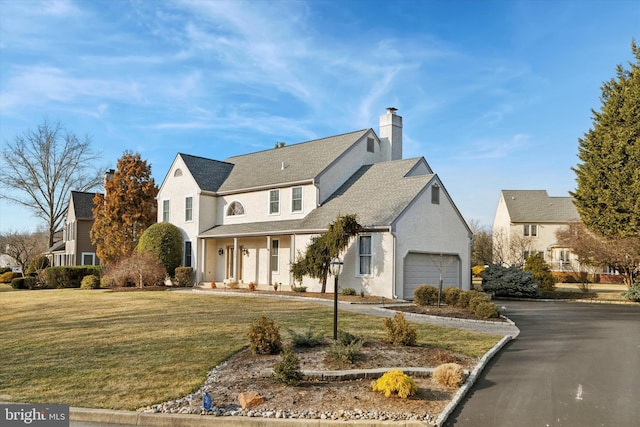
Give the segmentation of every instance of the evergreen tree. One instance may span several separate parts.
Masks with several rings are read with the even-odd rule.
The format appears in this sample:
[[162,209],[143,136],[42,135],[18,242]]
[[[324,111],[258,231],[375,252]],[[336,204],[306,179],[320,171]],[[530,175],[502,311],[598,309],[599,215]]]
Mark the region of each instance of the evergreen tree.
[[581,162],[573,169],[577,176],[577,190],[572,194],[581,219],[588,229],[603,237],[612,238],[640,237],[640,47],[632,40],[631,47],[635,60],[627,71],[621,64],[617,66],[616,77],[603,84],[601,98],[602,106],[600,112],[593,110],[593,127],[579,141],[579,158]]
[[556,281],[552,274],[549,266],[540,253],[536,253],[528,257],[525,263],[524,270],[532,273],[532,279],[539,282],[539,289],[543,291],[554,291]]
[[301,281],[302,277],[306,275],[315,278],[320,279],[322,283],[321,293],[326,292],[326,283],[331,259],[337,256],[348,247],[351,238],[359,233],[362,229],[356,218],[355,214],[348,215],[339,215],[335,221],[329,225],[327,232],[312,238],[311,242],[308,246],[304,255],[299,257],[298,260],[291,265],[291,269],[294,279]]
[[90,235],[92,243],[96,245],[97,254],[103,264],[109,264],[132,253],[140,237],[147,228],[156,222],[156,197],[158,189],[151,175],[151,166],[141,159],[140,154],[126,151],[118,161],[117,168],[112,178],[106,180],[104,196],[99,194],[95,195],[93,212],[95,220]]

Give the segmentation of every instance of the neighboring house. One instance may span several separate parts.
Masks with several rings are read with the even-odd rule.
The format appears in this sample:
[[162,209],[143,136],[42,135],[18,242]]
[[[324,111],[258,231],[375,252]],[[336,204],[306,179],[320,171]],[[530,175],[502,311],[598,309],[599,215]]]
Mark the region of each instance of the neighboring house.
[[580,266],[576,256],[572,253],[570,248],[558,244],[556,238],[556,231],[580,220],[579,215],[574,205],[572,197],[549,197],[546,190],[502,190],[495,216],[492,230],[494,250],[494,262],[510,265],[522,265],[528,256],[534,253],[541,253],[553,271],[580,271]]
[[48,249],[46,253],[50,260],[52,266],[98,265],[100,264],[99,260],[96,255],[96,247],[91,242],[89,234],[94,222],[93,212],[92,211],[94,206],[93,199],[96,193],[72,191],[70,196],[68,209],[62,234],[62,239],[54,243],[52,247]]
[[[197,282],[253,282],[265,290],[276,282],[286,289],[294,283],[289,267],[305,250],[312,236],[322,233],[339,214],[355,214],[364,230],[341,256],[345,262],[339,283],[341,287],[389,298],[412,299],[415,287],[425,283],[437,285],[441,274],[445,285],[469,289],[472,233],[438,177],[423,158],[402,159],[402,118],[391,107],[380,119],[380,135],[368,129],[230,158],[220,161],[178,153],[160,188],[158,196],[158,221],[171,222],[182,230],[184,241],[184,265],[194,267]],[[302,284],[310,291],[320,291],[319,280],[305,277]],[[333,280],[328,279],[327,290],[333,290]]]

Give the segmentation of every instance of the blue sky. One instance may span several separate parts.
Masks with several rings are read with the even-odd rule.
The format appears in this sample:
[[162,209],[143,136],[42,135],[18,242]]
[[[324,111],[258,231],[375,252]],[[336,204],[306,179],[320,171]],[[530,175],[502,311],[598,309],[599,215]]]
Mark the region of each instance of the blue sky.
[[[89,135],[107,167],[113,167],[126,149],[138,152],[148,161],[159,186],[177,152],[219,159],[273,147],[278,140],[291,144],[366,128],[378,129],[379,116],[392,105],[404,119],[404,158],[424,156],[441,179],[465,218],[491,225],[501,189],[545,189],[553,196],[565,196],[576,187],[574,172],[578,140],[591,126],[591,108],[600,109],[600,84],[615,76],[615,66],[632,60],[630,45],[632,38],[640,39],[640,2],[628,0],[536,1],[346,1],[328,0],[300,1],[137,0],[46,1],[0,0],[0,137],[3,150],[16,136],[46,120],[59,121],[79,136]],[[24,210],[0,200],[0,231],[36,229],[39,222]]]

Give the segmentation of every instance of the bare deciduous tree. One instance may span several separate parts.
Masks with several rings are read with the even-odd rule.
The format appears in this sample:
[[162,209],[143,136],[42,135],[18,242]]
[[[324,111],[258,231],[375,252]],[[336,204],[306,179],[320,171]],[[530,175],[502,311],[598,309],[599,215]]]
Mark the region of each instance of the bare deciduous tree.
[[31,261],[36,257],[44,252],[47,248],[47,237],[45,232],[37,231],[32,233],[15,231],[10,231],[0,234],[0,247],[1,251],[12,257],[21,267],[23,272],[26,272]]
[[485,227],[480,226],[478,220],[469,220],[469,226],[474,236],[472,251],[472,266],[479,265],[487,265],[492,263],[493,259],[493,247],[491,230],[490,230]]
[[571,224],[555,233],[559,243],[572,248],[572,252],[577,255],[581,265],[590,266],[608,266],[620,272],[624,277],[624,282],[629,288],[633,283],[634,279],[640,272],[640,238],[610,238],[602,237],[588,230],[582,222]]
[[81,140],[74,134],[66,130],[59,122],[51,123],[45,120],[34,130],[29,130],[16,137],[13,144],[7,143],[2,153],[3,166],[0,170],[0,182],[3,188],[0,197],[27,208],[46,223],[49,246],[53,245],[55,232],[61,225],[64,219],[71,190],[86,191],[97,188],[101,183],[101,174],[94,163],[100,156],[91,150],[91,140],[87,135]]
[[527,254],[532,254],[532,243],[530,239],[516,234],[509,235],[504,228],[499,228],[494,230],[492,235],[493,251],[493,262],[500,265],[522,267],[525,263]]

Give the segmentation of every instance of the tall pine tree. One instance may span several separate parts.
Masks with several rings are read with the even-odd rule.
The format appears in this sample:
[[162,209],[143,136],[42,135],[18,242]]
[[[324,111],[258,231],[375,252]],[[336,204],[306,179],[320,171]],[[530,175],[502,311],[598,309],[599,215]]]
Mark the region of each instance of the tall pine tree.
[[96,245],[96,252],[102,263],[107,265],[131,254],[144,231],[151,225],[156,222],[156,197],[158,189],[151,175],[151,166],[141,159],[140,154],[126,151],[118,161],[113,177],[105,181],[105,196],[98,194],[94,197],[94,207],[93,212],[95,220],[90,235],[92,243]]
[[635,57],[635,63],[630,62],[630,69],[625,69],[619,64],[616,69],[616,77],[603,84],[601,98],[602,106],[600,111],[592,110],[593,118],[593,126],[579,142],[579,158],[581,162],[573,169],[577,176],[577,189],[572,195],[581,218],[586,227],[600,236],[612,239],[629,238],[640,238],[640,49],[634,40],[631,44],[632,53]]

